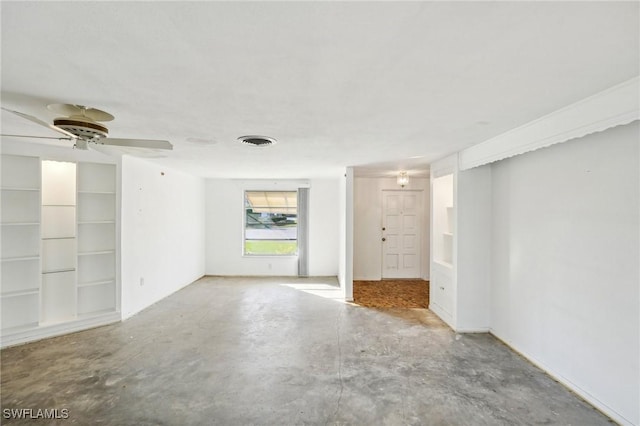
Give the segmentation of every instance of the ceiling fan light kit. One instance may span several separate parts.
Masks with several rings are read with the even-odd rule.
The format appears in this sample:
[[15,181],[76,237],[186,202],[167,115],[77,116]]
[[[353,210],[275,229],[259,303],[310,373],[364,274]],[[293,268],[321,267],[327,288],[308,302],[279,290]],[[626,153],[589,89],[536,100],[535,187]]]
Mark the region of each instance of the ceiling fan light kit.
[[[72,140],[76,149],[87,150],[90,144],[96,144],[123,147],[170,150],[174,148],[170,142],[163,140],[131,139],[108,138],[108,128],[99,122],[110,121],[114,119],[113,115],[101,110],[73,104],[51,104],[46,107],[53,112],[68,115],[53,120],[53,124],[48,123],[33,116],[17,111],[2,107],[3,110],[62,134],[66,137],[47,137],[51,139],[66,140]],[[25,137],[30,138],[36,136],[22,135],[5,135],[3,136]]]

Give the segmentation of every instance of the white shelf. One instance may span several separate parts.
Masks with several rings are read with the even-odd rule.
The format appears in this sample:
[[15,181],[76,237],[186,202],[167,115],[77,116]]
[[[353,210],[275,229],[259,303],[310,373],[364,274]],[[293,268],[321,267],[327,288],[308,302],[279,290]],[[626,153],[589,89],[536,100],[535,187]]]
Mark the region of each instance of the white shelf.
[[452,206],[447,206],[446,209],[446,221],[444,226],[446,231],[445,234],[448,233],[452,234],[454,229],[454,207]]
[[53,274],[64,273],[69,272],[73,272],[77,270],[74,268],[62,268],[64,269],[59,269],[43,270],[42,274],[44,275]]
[[77,248],[76,239],[72,237],[68,238],[43,239],[42,244],[42,267],[43,273],[54,271],[69,270],[74,270],[76,265],[76,258]]
[[17,223],[36,223],[40,222],[40,195],[38,191],[3,191],[1,202],[1,217],[0,221],[4,224]]
[[115,223],[87,223],[78,227],[78,248],[79,254],[93,254],[101,252],[115,251],[116,244],[115,239]]
[[78,256],[88,256],[99,255],[114,254],[115,252],[115,250],[105,250],[103,251],[98,251],[86,252],[82,252],[78,253]]
[[115,210],[116,200],[115,194],[97,193],[83,193],[79,195],[78,204],[78,222],[109,221],[115,221]]
[[5,226],[38,226],[41,224],[38,222],[6,222],[8,223],[3,223],[0,225]]
[[452,269],[453,267],[452,263],[442,260],[434,259],[434,263],[447,268]]
[[35,188],[17,187],[2,187],[1,190],[4,191],[24,191],[39,192],[40,190],[39,188]]
[[76,229],[76,206],[42,206],[42,238],[53,238],[74,237]]
[[113,191],[78,191],[78,194],[108,194],[115,195],[115,192]]
[[40,253],[40,228],[36,225],[30,225],[22,226],[14,225],[4,226],[8,224],[4,223],[0,231],[2,246],[2,257],[6,259],[18,258],[36,256]]
[[115,221],[113,220],[99,220],[97,221],[84,221],[78,222],[78,225],[84,225],[111,224],[115,224]]
[[78,289],[86,288],[91,287],[97,287],[109,285],[115,285],[115,278],[108,278],[110,279],[99,280],[101,281],[83,282],[78,282],[78,286],[77,284]]
[[78,283],[84,283],[113,280],[115,273],[115,251],[105,251],[107,252],[94,253],[90,255],[88,254],[78,256]]
[[27,293],[20,295],[16,295],[12,297],[1,297],[2,312],[1,321],[3,332],[7,330],[15,330],[25,328],[29,328],[38,323],[39,319],[39,291],[32,293]]
[[22,260],[8,261],[2,263],[1,273],[2,291],[8,294],[12,294],[18,292],[28,291],[39,288],[41,277],[39,257],[35,257]]
[[89,318],[101,315],[104,315],[116,312],[115,306],[114,308],[109,308],[90,312],[77,314],[78,319],[82,319]]
[[116,166],[112,164],[96,163],[82,162],[78,164],[78,178],[77,187],[79,193],[106,193],[115,194],[116,190]]
[[38,294],[40,289],[36,288],[32,288],[34,289],[23,290],[4,292],[0,294],[0,297],[5,298],[17,297],[27,295]]
[[91,314],[95,315],[96,313],[115,310],[116,305],[115,294],[115,283],[111,283],[107,285],[103,285],[85,286],[78,288],[78,315]]
[[97,281],[92,282],[78,283],[78,288],[88,287],[104,285],[110,284],[114,284],[115,283],[115,279],[111,279],[107,280],[103,280]]
[[40,159],[36,157],[3,154],[1,160],[1,174],[0,180],[3,184],[3,189],[33,189],[37,190],[40,186]]
[[3,262],[14,262],[32,260],[39,260],[39,258],[40,258],[38,254],[33,254],[35,255],[19,257],[3,258],[0,260]]
[[76,286],[75,271],[67,271],[58,273],[43,274],[41,300],[41,323],[58,323],[68,321],[75,319],[76,313]]
[[2,253],[3,259],[20,259],[38,256],[40,253],[40,236],[37,227],[31,227],[26,229],[22,229],[18,227],[6,227],[2,229]]

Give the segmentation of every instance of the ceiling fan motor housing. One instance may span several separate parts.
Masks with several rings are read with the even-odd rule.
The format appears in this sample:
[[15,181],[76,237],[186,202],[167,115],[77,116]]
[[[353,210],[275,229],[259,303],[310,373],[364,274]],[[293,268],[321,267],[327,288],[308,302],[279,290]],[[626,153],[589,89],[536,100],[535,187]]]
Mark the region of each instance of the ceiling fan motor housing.
[[54,125],[67,131],[83,139],[90,139],[107,137],[108,133],[108,128],[94,121],[90,121],[83,117],[71,117],[55,118]]

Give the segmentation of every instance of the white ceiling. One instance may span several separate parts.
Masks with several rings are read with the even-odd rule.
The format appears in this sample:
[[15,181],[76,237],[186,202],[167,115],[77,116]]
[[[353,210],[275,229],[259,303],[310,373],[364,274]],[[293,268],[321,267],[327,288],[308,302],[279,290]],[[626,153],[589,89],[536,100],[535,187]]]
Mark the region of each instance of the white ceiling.
[[[355,169],[366,175],[403,169],[424,170],[429,162],[485,140],[639,74],[639,2],[275,2],[2,2],[2,105],[51,121],[55,115],[45,108],[48,103],[76,103],[107,110],[117,118],[109,124],[110,136],[170,140],[176,148],[165,157],[150,160],[207,177],[260,178],[304,178],[341,175],[345,166],[363,166]],[[2,113],[2,132],[53,136],[47,129]],[[251,133],[275,137],[279,143],[269,148],[242,146],[235,138]]]

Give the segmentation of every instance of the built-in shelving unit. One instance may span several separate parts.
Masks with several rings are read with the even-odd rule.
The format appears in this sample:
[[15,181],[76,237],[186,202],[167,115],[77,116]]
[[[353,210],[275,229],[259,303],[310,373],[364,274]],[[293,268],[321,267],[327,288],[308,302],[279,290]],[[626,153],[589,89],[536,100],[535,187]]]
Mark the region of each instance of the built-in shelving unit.
[[108,323],[118,320],[117,281],[117,168],[115,164],[90,163],[71,161],[53,161],[36,157],[2,154],[1,183],[1,266],[0,302],[2,306],[2,346],[13,344]]
[[69,321],[76,318],[76,266],[77,244],[75,224],[76,220],[76,180],[77,166],[74,162],[46,161],[42,162],[42,282],[41,307],[41,324],[46,325]]
[[116,170],[114,165],[93,163],[80,163],[78,177],[78,285],[77,294],[79,315],[87,315],[104,312],[114,311],[116,307],[116,227]]
[[453,230],[453,223],[454,225],[453,215],[454,211],[453,206],[446,206],[446,210],[445,223],[442,232],[442,262],[448,266],[452,267],[453,257],[453,239],[454,235]]
[[15,331],[36,326],[39,321],[39,311],[38,307],[40,286],[40,170],[39,158],[33,157],[2,155],[2,161],[1,236],[2,285],[0,295],[2,306],[2,333]]
[[449,174],[433,179],[433,234],[436,239],[434,243],[434,257],[435,261],[446,267],[452,267],[453,257],[454,221],[453,190],[453,174]]
[[445,170],[432,178],[432,252],[430,306],[432,310],[449,322],[453,314],[453,279],[454,257],[455,227],[454,182],[454,176],[452,172]]
[[486,168],[463,171],[459,170],[457,154],[431,164],[431,223],[432,237],[431,242],[430,309],[454,329],[459,332],[484,332],[489,329],[488,300],[489,278],[487,254],[490,249],[490,235],[488,227],[479,225],[489,223],[491,219],[491,170]]

